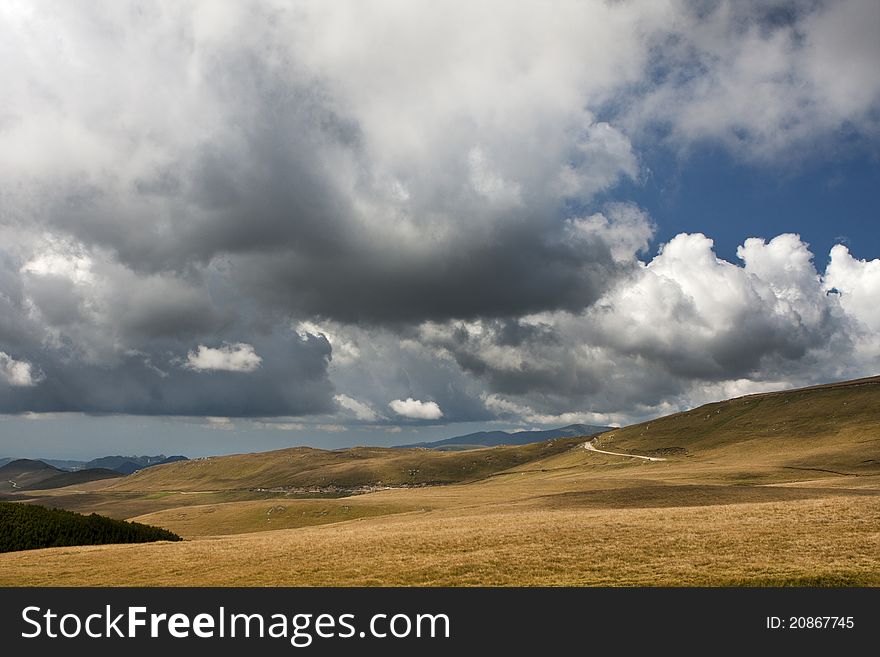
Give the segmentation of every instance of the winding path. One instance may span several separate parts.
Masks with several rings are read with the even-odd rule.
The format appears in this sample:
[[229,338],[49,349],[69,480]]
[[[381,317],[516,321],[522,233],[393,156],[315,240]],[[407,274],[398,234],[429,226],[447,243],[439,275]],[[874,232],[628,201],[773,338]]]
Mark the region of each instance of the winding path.
[[584,449],[590,451],[604,454],[621,456],[626,457],[640,459],[654,462],[659,461],[665,461],[665,458],[657,457],[653,457],[630,454],[606,451],[598,449],[593,445],[593,441],[592,440],[583,444]]

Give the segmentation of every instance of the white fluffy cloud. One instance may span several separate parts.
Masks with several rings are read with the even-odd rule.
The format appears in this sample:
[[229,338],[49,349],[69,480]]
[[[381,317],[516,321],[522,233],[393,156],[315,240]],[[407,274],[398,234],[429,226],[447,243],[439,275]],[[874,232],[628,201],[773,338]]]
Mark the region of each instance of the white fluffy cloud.
[[436,420],[443,417],[443,413],[438,404],[432,401],[420,401],[410,397],[405,400],[396,399],[389,403],[389,407],[398,415],[412,419],[421,420]]
[[332,348],[332,361],[337,365],[348,365],[358,360],[361,356],[361,352],[356,341],[352,339],[348,339],[341,333],[309,321],[302,321],[296,324],[295,332],[301,339],[307,340],[309,335],[324,337],[330,344]]
[[49,235],[42,239],[32,258],[25,263],[20,269],[21,273],[43,276],[60,276],[78,284],[89,284],[94,282],[93,261],[82,244]]
[[432,357],[450,358],[492,391],[483,396],[484,406],[498,418],[516,418],[535,423],[578,421],[597,423],[624,422],[681,409],[705,401],[738,394],[872,374],[880,370],[880,338],[876,310],[880,277],[880,261],[855,261],[844,247],[835,247],[825,273],[816,271],[809,249],[797,235],[785,234],[768,241],[749,238],[738,251],[741,266],[716,257],[711,239],[701,234],[681,234],[670,240],[650,262],[641,265],[636,275],[607,292],[594,306],[581,313],[541,313],[506,323],[479,321],[423,324],[419,340],[431,348]]
[[861,322],[874,335],[880,337],[880,258],[869,261],[855,259],[844,245],[837,245],[831,249],[831,259],[826,271],[824,281],[827,288],[837,290],[840,294],[840,303],[847,312]]
[[[810,339],[824,342],[824,317],[835,308],[826,298],[805,245],[794,235],[779,236],[768,244],[756,239],[749,240],[737,251],[746,264],[741,267],[717,258],[710,239],[701,234],[681,234],[672,239],[632,282],[609,294],[599,304],[606,312],[587,312],[589,323],[601,332],[603,342],[624,353],[640,354],[643,358],[668,360],[670,367],[705,378],[712,378],[748,364],[764,350],[772,351],[790,349],[797,353],[810,346]],[[735,341],[742,339],[753,340],[755,347],[745,355]]]
[[30,387],[36,385],[41,379],[39,373],[33,368],[32,364],[25,361],[16,360],[4,352],[0,351],[0,380],[13,387]]
[[199,345],[197,349],[188,353],[185,367],[198,371],[252,372],[259,368],[263,359],[256,353],[253,346],[245,343],[236,343],[234,344],[225,344],[218,348],[213,348]]
[[490,394],[483,397],[484,405],[499,418],[507,418],[542,425],[550,425],[591,424],[601,426],[607,426],[615,423],[614,417],[606,414],[591,412],[567,412],[555,414],[546,414],[535,412],[532,408],[515,403],[496,394]]
[[583,240],[588,241],[598,238],[610,247],[612,255],[617,262],[632,262],[634,254],[647,250],[654,233],[654,225],[646,213],[632,203],[611,203],[603,211],[586,217],[576,217],[566,220],[570,238],[574,241]]
[[367,404],[344,394],[337,394],[334,398],[338,405],[346,411],[352,414],[357,420],[366,421],[375,421],[379,417],[375,411]]
[[629,125],[634,128],[661,125],[671,130],[673,146],[686,149],[696,142],[707,140],[720,142],[744,159],[771,161],[816,144],[834,148],[840,135],[851,131],[876,137],[880,128],[876,112],[880,101],[880,77],[876,72],[876,62],[880,60],[880,4],[873,0],[836,0],[832,2],[740,2],[736,0],[723,0],[711,3],[670,3],[677,20],[665,33],[664,47],[657,48],[653,65],[661,81],[629,105]]

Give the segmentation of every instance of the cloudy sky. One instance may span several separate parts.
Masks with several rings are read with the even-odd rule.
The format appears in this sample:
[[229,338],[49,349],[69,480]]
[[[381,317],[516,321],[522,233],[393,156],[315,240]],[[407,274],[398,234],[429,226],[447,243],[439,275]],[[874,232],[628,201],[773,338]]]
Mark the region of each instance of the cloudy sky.
[[548,427],[576,422],[625,424],[728,396],[880,373],[880,4],[875,0],[448,2],[26,1],[0,5],[0,456],[91,457],[107,453],[224,453],[292,445],[397,444],[480,429]]

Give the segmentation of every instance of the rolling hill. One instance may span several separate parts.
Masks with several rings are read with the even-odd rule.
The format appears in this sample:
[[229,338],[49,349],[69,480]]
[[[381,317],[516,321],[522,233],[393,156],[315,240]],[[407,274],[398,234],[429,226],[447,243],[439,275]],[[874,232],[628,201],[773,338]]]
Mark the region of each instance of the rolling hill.
[[0,468],[0,490],[13,490],[27,487],[61,473],[61,471],[41,461],[25,459],[10,460]]
[[696,458],[723,467],[742,470],[741,476],[758,481],[771,476],[865,476],[877,473],[880,468],[880,376],[801,389],[752,395],[705,405],[695,409],[612,431],[598,437],[596,444],[601,448],[638,454],[679,459]]
[[540,458],[566,451],[579,442],[578,438],[567,438],[520,446],[501,447],[463,452],[439,452],[423,449],[360,447],[341,450],[324,450],[307,447],[300,447],[261,453],[244,454],[176,462],[139,471],[104,488],[107,492],[255,490],[300,491],[347,493],[382,487],[409,487],[435,485],[477,480]]
[[58,488],[95,481],[120,477],[120,473],[108,469],[96,468],[70,472],[62,470],[38,460],[19,459],[11,461],[0,468],[0,492],[8,492]]
[[179,455],[167,457],[163,454],[156,456],[107,456],[94,459],[85,464],[84,468],[103,468],[112,470],[127,475],[142,469],[168,463],[187,460],[187,457]]
[[[62,470],[75,470],[84,469],[86,462],[74,460],[65,460],[41,458],[39,460],[47,464]],[[0,458],[0,467],[19,459],[10,457]]]
[[523,445],[540,442],[556,438],[580,436],[590,436],[612,430],[614,427],[577,424],[548,430],[535,430],[516,432],[494,431],[482,431],[431,442],[424,442],[398,446],[400,448],[412,448],[419,447],[438,450],[449,449],[469,449],[481,447],[508,445]]
[[39,482],[22,488],[27,491],[34,490],[41,490],[63,488],[70,486],[75,486],[92,482],[114,479],[118,478],[123,475],[115,471],[101,468],[93,468],[89,469],[69,472],[63,471]]

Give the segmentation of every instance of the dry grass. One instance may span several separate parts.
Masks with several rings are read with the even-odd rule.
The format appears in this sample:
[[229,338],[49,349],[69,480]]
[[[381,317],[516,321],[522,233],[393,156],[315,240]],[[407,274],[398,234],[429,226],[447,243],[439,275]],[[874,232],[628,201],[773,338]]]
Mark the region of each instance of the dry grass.
[[116,492],[173,491],[209,491],[255,489],[349,489],[374,486],[413,486],[477,480],[498,472],[548,456],[566,451],[577,443],[577,439],[559,439],[530,445],[497,447],[460,452],[440,452],[426,449],[358,448],[331,451],[302,447],[266,452],[178,462],[149,468],[108,484],[103,490]]
[[218,535],[228,535],[306,527],[374,517],[424,509],[402,504],[370,504],[368,496],[335,500],[300,500],[294,501],[279,499],[266,501],[238,502],[192,506],[165,510],[131,518],[135,521],[165,528],[175,527],[175,533],[185,538]]
[[815,583],[880,585],[877,550],[880,539],[880,500],[876,497],[841,497],[819,500],[658,509],[600,509],[486,508],[418,513],[294,530],[285,530],[180,543],[69,548],[0,555],[0,584],[7,585],[414,585],[693,585]]
[[276,494],[240,491],[197,492],[191,493],[174,491],[145,493],[85,490],[75,487],[48,491],[30,491],[21,495],[4,497],[5,501],[20,501],[50,507],[57,507],[81,513],[97,513],[118,519],[126,519],[167,509],[232,502],[275,499],[280,496]]
[[704,462],[727,462],[758,467],[769,464],[802,470],[800,477],[807,473],[874,474],[880,466],[880,377],[815,388],[750,396],[706,405],[696,409],[603,434],[599,442],[614,450],[649,454],[659,450],[680,449]]
[[[0,585],[787,585],[880,585],[880,378],[867,383],[735,400],[606,434],[601,441],[616,450],[644,453],[663,448],[668,461],[651,462],[589,452],[560,442],[523,452],[479,450],[462,461],[437,459],[429,453],[406,450],[402,457],[384,450],[364,450],[348,455],[312,450],[310,466],[284,474],[291,461],[272,462],[270,457],[234,457],[213,467],[221,485],[231,485],[238,464],[251,479],[262,472],[291,481],[324,476],[334,481],[365,481],[398,473],[416,455],[448,475],[475,479],[467,464],[478,466],[483,480],[451,485],[387,490],[335,500],[240,500],[250,492],[180,493],[219,483],[203,476],[183,488],[182,469],[158,473],[177,488],[149,493],[119,490],[116,483],[80,494],[80,502],[131,510],[152,502],[167,507],[139,518],[194,538],[183,543],[65,548],[0,555]],[[61,491],[50,498],[74,502],[78,495]],[[316,460],[337,459],[322,476]]]

